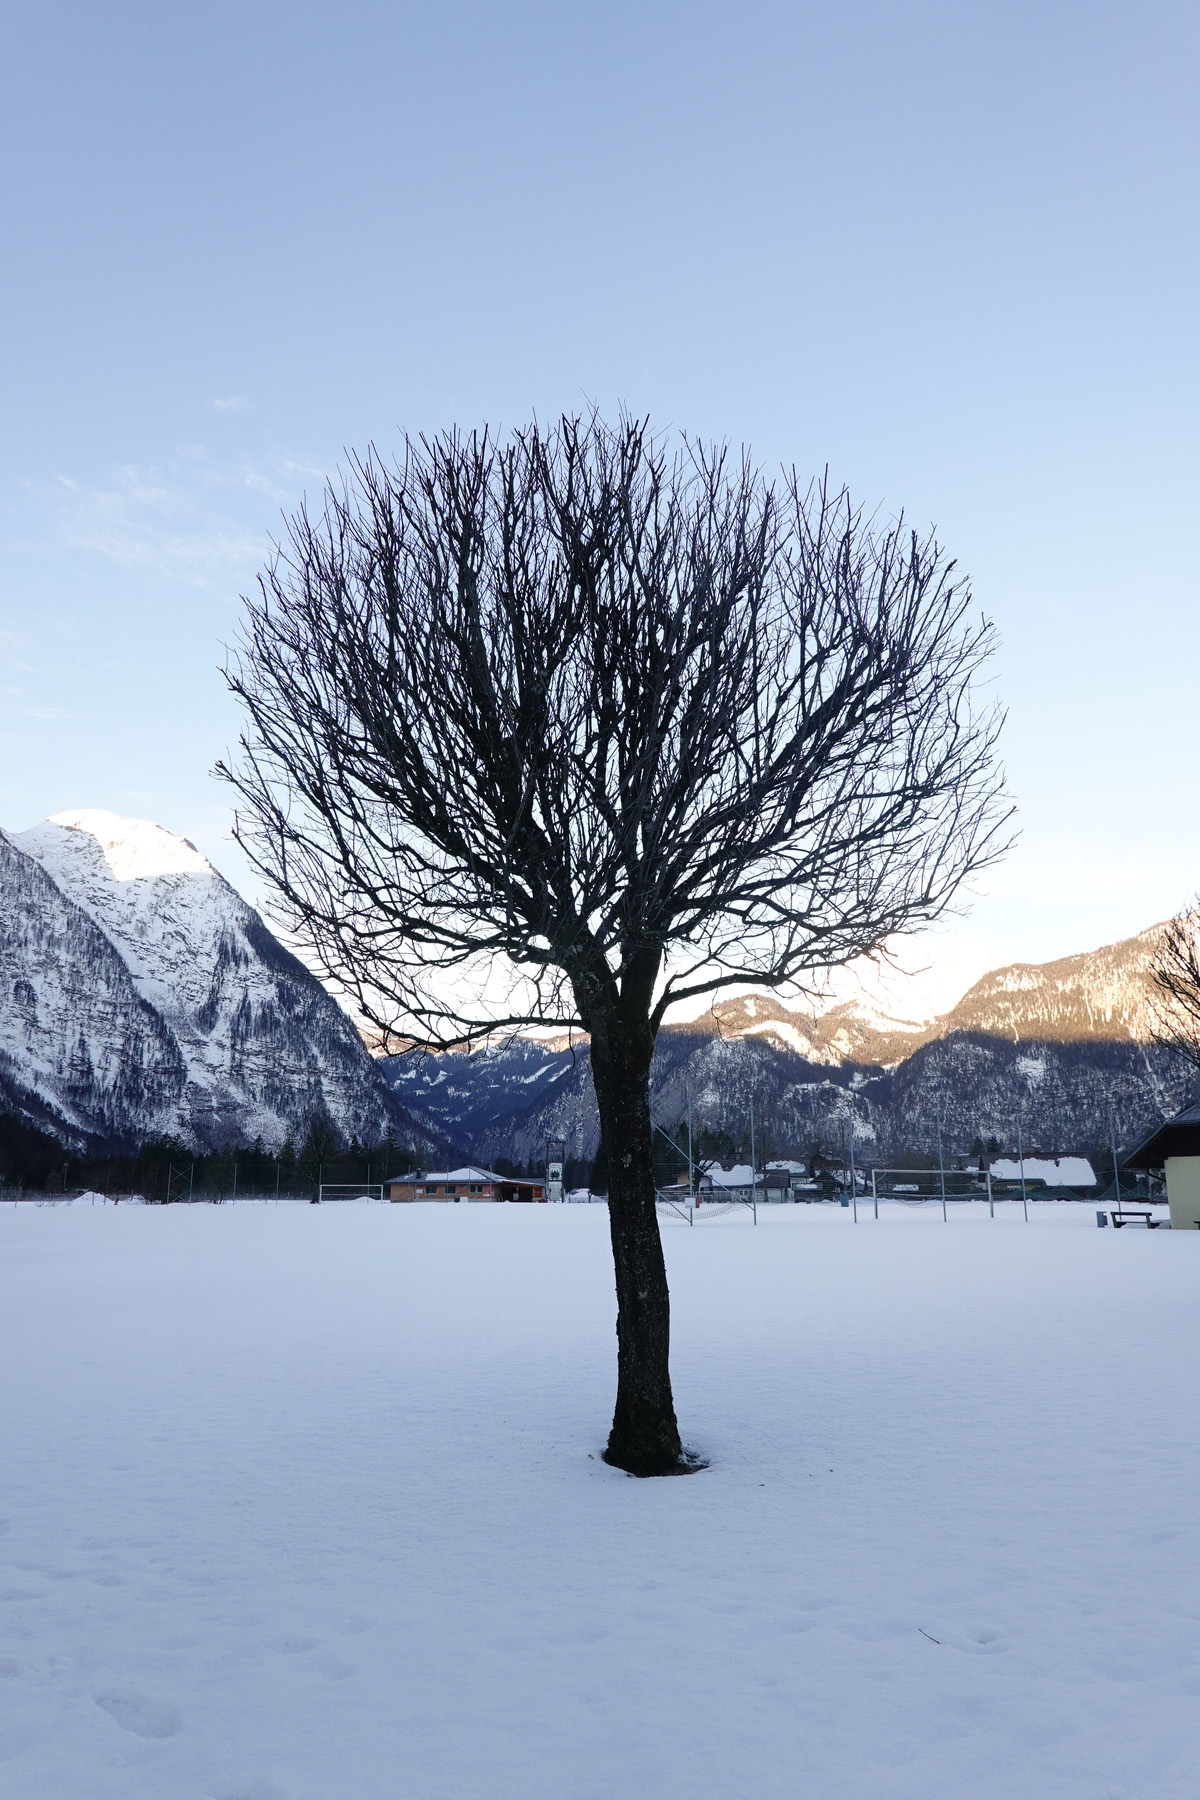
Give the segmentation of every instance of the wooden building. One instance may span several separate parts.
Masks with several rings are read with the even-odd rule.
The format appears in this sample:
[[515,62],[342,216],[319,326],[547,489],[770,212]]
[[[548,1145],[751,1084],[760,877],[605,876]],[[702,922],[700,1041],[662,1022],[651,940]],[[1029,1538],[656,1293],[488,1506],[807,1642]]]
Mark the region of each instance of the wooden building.
[[546,1184],[543,1178],[507,1177],[489,1170],[466,1166],[455,1170],[412,1173],[391,1178],[384,1185],[386,1198],[394,1202],[431,1201],[454,1202],[499,1201],[540,1203],[546,1200]]

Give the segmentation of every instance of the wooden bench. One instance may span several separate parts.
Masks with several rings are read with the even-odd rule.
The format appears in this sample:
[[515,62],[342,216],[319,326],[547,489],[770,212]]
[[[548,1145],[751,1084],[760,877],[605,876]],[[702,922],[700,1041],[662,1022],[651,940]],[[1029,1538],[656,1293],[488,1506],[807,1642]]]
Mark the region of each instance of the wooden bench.
[[1153,1217],[1149,1209],[1127,1208],[1117,1208],[1112,1210],[1110,1215],[1114,1229],[1129,1223],[1142,1223],[1150,1230],[1168,1222]]

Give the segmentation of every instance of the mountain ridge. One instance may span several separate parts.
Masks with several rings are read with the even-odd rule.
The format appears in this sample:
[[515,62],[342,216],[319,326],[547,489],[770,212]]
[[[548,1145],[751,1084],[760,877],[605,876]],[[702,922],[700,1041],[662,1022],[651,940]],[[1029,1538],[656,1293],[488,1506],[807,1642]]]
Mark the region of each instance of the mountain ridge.
[[29,1119],[57,1117],[60,1131],[81,1141],[127,1142],[153,1135],[173,1135],[199,1149],[260,1138],[269,1149],[302,1135],[312,1117],[328,1116],[345,1136],[375,1142],[389,1130],[411,1133],[415,1128],[362,1045],[352,1023],[312,974],[274,938],[261,919],[189,841],[152,824],[98,811],[62,813],[22,834],[3,833],[0,844],[0,1082],[9,1109]]
[[[345,1136],[373,1142],[390,1129],[420,1153],[530,1161],[549,1135],[565,1138],[577,1159],[595,1156],[599,1136],[586,1037],[507,1037],[476,1052],[373,1059],[343,1009],[188,840],[152,824],[101,812],[73,812],[16,835],[0,831],[0,1108],[82,1144],[175,1134],[199,1149],[260,1138],[268,1148],[302,1134],[311,1117],[329,1115]],[[905,970],[882,958],[889,981],[871,983],[872,964],[838,973],[824,1005],[790,1005],[761,992],[722,999],[701,1017],[663,1025],[652,1074],[655,1120],[673,1130],[690,1104],[697,1127],[740,1145],[753,1096],[761,1146],[792,1155],[853,1132],[865,1155],[890,1156],[990,1134],[1005,1138],[1020,1115],[1030,1143],[1065,1152],[1104,1142],[1113,1116],[1124,1140],[1156,1125],[1186,1099],[1191,1074],[1152,1041],[1151,967],[1165,927],[1157,924],[1128,939],[1042,964],[1011,962],[983,972],[940,1014],[928,1006],[938,982],[904,988]]]
[[[867,1156],[933,1151],[939,1135],[964,1150],[977,1136],[1015,1142],[1019,1117],[1028,1143],[1060,1151],[1091,1149],[1108,1141],[1111,1116],[1127,1144],[1185,1103],[1191,1073],[1152,1039],[1151,969],[1165,926],[1157,923],[1134,937],[1043,964],[1010,963],[983,974],[945,1013],[924,1022],[890,1020],[873,1001],[841,1000],[820,1013],[787,1006],[772,995],[751,994],[723,1000],[698,1018],[662,1026],[651,1077],[655,1121],[673,1131],[691,1099],[694,1125],[744,1146],[751,1093],[755,1098],[761,1140],[781,1154],[800,1154],[820,1142],[833,1147],[850,1128]],[[417,1063],[388,1059],[388,1077],[413,1113],[483,1158],[530,1159],[547,1136],[564,1137],[580,1161],[595,1156],[600,1133],[588,1077],[586,1037],[570,1048],[515,1036],[470,1057],[454,1052]]]

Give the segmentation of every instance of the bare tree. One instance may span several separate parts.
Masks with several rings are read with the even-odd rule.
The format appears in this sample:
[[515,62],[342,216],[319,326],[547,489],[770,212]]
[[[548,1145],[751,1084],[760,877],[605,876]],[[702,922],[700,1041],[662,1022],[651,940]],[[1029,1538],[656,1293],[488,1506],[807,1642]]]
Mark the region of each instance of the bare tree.
[[609,427],[595,415],[496,439],[487,431],[407,441],[397,466],[359,458],[316,515],[301,509],[261,580],[226,678],[249,714],[237,766],[217,768],[240,793],[236,835],[276,893],[280,917],[310,944],[323,970],[392,1041],[446,1046],[534,1022],[586,1031],[610,1178],[609,1207],[617,1289],[618,1390],[607,1460],[646,1475],[685,1468],[670,1386],[668,1291],[655,1207],[648,1083],[657,1030],[671,1005],[737,983],[796,984],[944,911],[965,878],[998,856],[1005,809],[995,751],[1000,714],[972,699],[994,635],[938,544],[895,523],[877,527],[826,486],[767,481],[743,453],[662,441],[636,420]]
[[1153,1015],[1152,1028],[1155,1041],[1180,1055],[1196,1069],[1200,1071],[1200,896],[1168,922],[1151,970]]

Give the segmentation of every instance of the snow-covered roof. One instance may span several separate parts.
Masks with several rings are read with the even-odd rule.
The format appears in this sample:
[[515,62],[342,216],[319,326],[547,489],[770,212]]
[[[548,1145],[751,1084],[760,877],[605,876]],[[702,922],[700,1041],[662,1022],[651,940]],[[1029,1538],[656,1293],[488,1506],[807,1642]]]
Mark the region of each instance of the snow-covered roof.
[[[1096,1177],[1089,1159],[1078,1156],[1065,1156],[1058,1158],[1025,1158],[1023,1164],[1025,1181],[1041,1181],[1050,1186],[1082,1187],[1096,1185]],[[1014,1159],[995,1159],[990,1164],[991,1175],[998,1180],[1019,1181],[1022,1175],[1022,1164]]]
[[504,1176],[493,1171],[472,1166],[466,1166],[448,1171],[429,1171],[389,1177],[389,1182],[438,1183],[540,1181],[543,1177]]
[[727,1171],[717,1165],[705,1171],[710,1176],[713,1186],[728,1187],[749,1187],[754,1179],[750,1165],[735,1165]]

